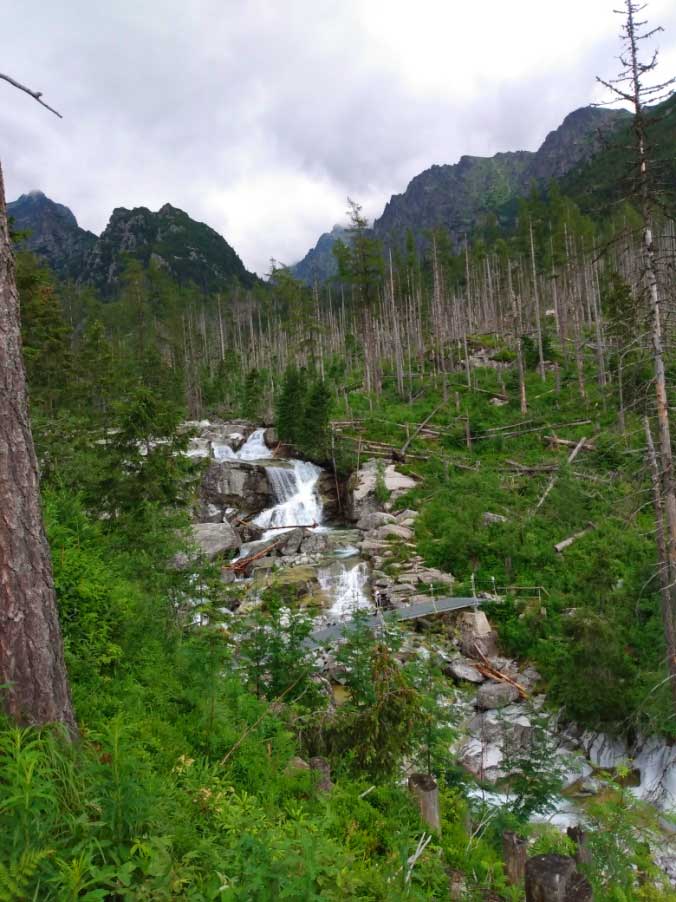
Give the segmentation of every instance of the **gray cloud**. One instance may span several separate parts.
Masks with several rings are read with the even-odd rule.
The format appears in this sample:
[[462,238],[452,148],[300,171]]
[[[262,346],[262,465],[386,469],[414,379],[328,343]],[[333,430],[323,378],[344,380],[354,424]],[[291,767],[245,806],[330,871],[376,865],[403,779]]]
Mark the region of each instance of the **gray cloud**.
[[[303,255],[320,233],[342,218],[347,194],[361,200],[370,216],[378,215],[391,193],[400,192],[417,172],[435,162],[454,162],[462,153],[491,154],[499,150],[536,147],[566,113],[595,97],[594,74],[612,74],[617,46],[611,0],[571,0],[561,11],[535,0],[479,0],[463,6],[443,0],[420,0],[414,5],[382,0],[122,0],[95,8],[90,0],[66,0],[30,5],[0,0],[4,39],[2,70],[40,90],[64,115],[62,122],[7,86],[0,84],[0,151],[10,198],[36,186],[73,209],[83,226],[100,232],[114,206],[144,205],[156,209],[168,200],[222,232],[250,267],[264,273],[270,255],[289,263]],[[651,13],[669,29],[662,41],[665,76],[676,68],[676,13],[665,0],[654,0]]]

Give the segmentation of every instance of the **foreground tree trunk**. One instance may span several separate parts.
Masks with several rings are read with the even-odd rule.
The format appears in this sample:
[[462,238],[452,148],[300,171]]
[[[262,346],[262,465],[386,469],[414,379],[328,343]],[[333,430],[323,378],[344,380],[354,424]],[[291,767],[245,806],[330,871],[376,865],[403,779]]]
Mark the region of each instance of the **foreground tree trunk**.
[[38,469],[29,421],[26,382],[21,350],[19,305],[8,225],[2,171],[0,167],[0,704],[11,717],[23,724],[64,723],[72,736],[76,729],[66,674],[48,544],[45,536],[40,506]]

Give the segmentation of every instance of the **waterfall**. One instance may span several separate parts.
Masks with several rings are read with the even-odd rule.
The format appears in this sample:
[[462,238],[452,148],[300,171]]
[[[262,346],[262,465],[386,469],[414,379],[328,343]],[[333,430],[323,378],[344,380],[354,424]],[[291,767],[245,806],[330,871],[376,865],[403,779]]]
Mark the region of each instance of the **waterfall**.
[[322,518],[322,505],[316,488],[322,471],[318,466],[306,461],[292,460],[289,467],[270,466],[265,469],[277,504],[262,512],[253,521],[264,528],[320,525]]
[[327,615],[333,619],[341,619],[349,616],[357,609],[367,609],[371,607],[371,602],[367,592],[369,571],[366,563],[358,560],[354,561],[337,561],[329,566],[321,568],[316,572],[322,589],[333,600]]
[[212,448],[214,457],[217,461],[232,460],[237,459],[237,455],[229,445],[224,443],[218,443],[212,442]]
[[236,459],[248,461],[269,459],[271,455],[269,450],[264,440],[265,429],[259,428],[254,431],[240,449],[235,455]]

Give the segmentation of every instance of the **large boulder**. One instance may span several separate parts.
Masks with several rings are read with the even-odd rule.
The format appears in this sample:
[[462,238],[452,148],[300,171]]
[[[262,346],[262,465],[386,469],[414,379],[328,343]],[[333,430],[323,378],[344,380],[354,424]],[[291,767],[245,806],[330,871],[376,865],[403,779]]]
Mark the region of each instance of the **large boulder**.
[[379,538],[394,539],[398,539],[402,541],[411,541],[414,537],[414,533],[412,529],[398,524],[387,524],[377,529],[376,533]]
[[337,479],[335,475],[331,470],[323,469],[319,477],[317,485],[317,491],[322,503],[323,515],[324,521],[336,521],[344,519],[343,509],[345,485],[343,480]]
[[480,687],[477,693],[475,703],[477,707],[483,710],[492,710],[506,707],[517,701],[519,697],[519,692],[516,687],[508,683],[487,682]]
[[360,520],[364,515],[381,510],[383,503],[376,497],[381,473],[383,487],[388,497],[389,502],[395,501],[397,497],[416,487],[416,482],[413,478],[399,472],[393,464],[384,466],[381,460],[369,459],[351,476],[348,487],[347,511],[350,518],[356,521]]
[[459,658],[450,662],[444,666],[443,671],[445,675],[458,682],[469,682],[475,684],[480,684],[484,682],[485,678],[469,660]]
[[568,856],[551,853],[530,858],[526,864],[526,877],[525,882],[526,902],[592,902],[593,894],[591,886],[584,876],[578,872],[575,860]]
[[200,495],[203,502],[222,508],[231,506],[249,514],[257,513],[274,504],[271,488],[265,468],[259,465],[236,460],[211,461],[203,478]]
[[269,449],[274,450],[280,442],[277,430],[275,427],[269,427],[264,430],[263,438],[264,442]]
[[192,525],[192,537],[201,554],[210,559],[222,556],[227,552],[238,550],[241,546],[241,538],[235,529],[228,523],[203,523]]
[[462,652],[465,656],[476,658],[482,654],[487,658],[495,655],[497,648],[497,637],[484,613],[478,609],[474,611],[465,611],[460,614],[457,621],[460,631],[460,644]]
[[394,524],[398,521],[393,514],[379,511],[375,511],[364,514],[356,523],[357,528],[363,531],[371,531],[388,524]]

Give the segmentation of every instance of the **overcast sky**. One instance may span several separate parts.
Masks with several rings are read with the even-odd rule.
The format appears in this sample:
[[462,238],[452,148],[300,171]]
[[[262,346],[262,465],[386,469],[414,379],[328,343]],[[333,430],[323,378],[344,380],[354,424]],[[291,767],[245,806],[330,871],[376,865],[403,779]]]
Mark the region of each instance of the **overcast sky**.
[[[412,177],[433,163],[454,163],[462,153],[488,155],[500,150],[535,149],[568,112],[598,98],[593,76],[615,74],[620,19],[611,12],[618,0],[227,0],[37,0],[0,0],[1,42],[0,70],[38,91],[65,116],[61,121],[0,80],[0,149],[9,200],[35,187],[72,209],[81,225],[99,234],[115,206],[158,208],[167,201],[223,233],[250,268],[265,274],[270,256],[289,264],[301,258],[321,233],[344,219],[347,194],[361,202],[370,218],[379,214],[392,193],[402,192]],[[648,10],[652,24],[663,24],[661,67],[663,78],[676,73],[676,4],[671,0],[652,0]]]

